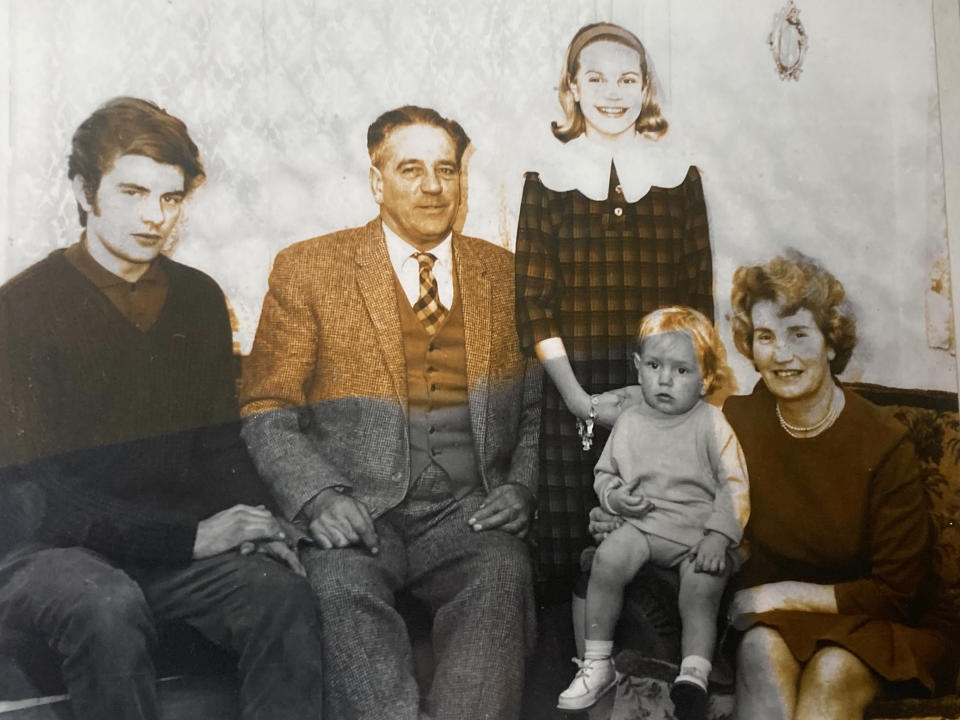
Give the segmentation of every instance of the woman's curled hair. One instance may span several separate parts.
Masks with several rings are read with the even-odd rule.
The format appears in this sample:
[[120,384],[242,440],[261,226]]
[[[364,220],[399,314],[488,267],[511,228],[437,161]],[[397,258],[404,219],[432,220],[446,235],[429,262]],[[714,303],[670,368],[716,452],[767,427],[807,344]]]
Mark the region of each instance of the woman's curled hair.
[[760,300],[769,300],[779,304],[781,316],[791,315],[803,308],[810,311],[829,348],[836,354],[830,362],[831,373],[837,375],[846,367],[857,341],[856,322],[843,285],[818,262],[796,250],[789,250],[785,255],[776,257],[763,265],[741,266],[734,273],[731,295],[733,340],[738,350],[752,361],[753,324],[751,315],[753,306]]

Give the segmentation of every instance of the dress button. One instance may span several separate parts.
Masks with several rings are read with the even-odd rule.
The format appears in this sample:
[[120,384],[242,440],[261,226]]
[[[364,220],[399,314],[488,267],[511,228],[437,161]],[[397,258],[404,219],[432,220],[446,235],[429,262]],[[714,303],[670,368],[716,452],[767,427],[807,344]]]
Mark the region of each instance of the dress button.
[[614,208],[614,213],[617,217],[621,217],[623,214],[623,208],[619,207]]
[[430,344],[428,347],[429,352],[433,352],[436,351],[436,346],[434,343],[430,343]]
[[622,195],[622,189],[621,185],[618,184],[615,188],[615,192],[619,195]]
[[433,426],[430,426],[428,429],[428,433],[432,435],[433,434],[435,434],[436,430],[437,429]]
[[430,390],[431,392],[435,392],[437,389],[437,385],[434,383],[430,385]]

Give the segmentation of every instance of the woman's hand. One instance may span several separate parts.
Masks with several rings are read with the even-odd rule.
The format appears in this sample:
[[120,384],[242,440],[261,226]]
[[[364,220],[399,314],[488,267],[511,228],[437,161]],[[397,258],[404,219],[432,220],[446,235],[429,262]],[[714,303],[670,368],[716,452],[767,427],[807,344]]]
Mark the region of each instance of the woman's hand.
[[728,611],[728,618],[734,627],[741,630],[749,625],[747,615],[753,613],[762,613],[778,610],[812,612],[838,614],[835,594],[833,585],[823,585],[794,581],[782,581],[775,583],[769,583],[738,591],[734,596]]
[[588,531],[597,543],[601,542],[614,530],[620,527],[624,521],[622,517],[609,514],[598,506],[592,509],[589,514],[589,520]]
[[694,571],[715,575],[721,575],[727,568],[726,553],[729,543],[728,538],[721,533],[712,530],[707,532],[697,545],[692,549],[691,553],[694,559]]

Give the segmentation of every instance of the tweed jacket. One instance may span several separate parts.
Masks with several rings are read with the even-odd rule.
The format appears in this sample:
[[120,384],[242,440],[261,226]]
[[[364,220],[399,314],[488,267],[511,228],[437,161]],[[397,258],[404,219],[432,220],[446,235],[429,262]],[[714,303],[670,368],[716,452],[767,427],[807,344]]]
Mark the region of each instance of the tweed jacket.
[[[282,511],[292,520],[316,493],[331,486],[347,487],[375,518],[403,501],[411,480],[407,411],[407,376],[395,280],[379,216],[367,225],[300,242],[277,254],[253,349],[244,367],[242,390],[243,435],[263,478],[271,487]],[[510,482],[521,484],[536,494],[540,411],[541,377],[539,364],[520,353],[514,317],[514,275],[512,253],[482,240],[453,233],[453,248],[465,326],[466,363],[472,436],[485,490]]]

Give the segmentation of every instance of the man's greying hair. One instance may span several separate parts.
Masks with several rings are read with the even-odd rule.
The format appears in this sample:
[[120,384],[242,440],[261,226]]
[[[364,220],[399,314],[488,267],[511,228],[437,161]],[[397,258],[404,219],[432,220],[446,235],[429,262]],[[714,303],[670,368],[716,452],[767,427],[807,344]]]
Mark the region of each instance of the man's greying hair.
[[371,162],[375,167],[380,168],[383,160],[383,150],[390,133],[399,128],[412,125],[423,124],[439,128],[447,132],[455,146],[456,160],[459,167],[463,155],[471,140],[457,121],[442,116],[434,109],[410,105],[406,105],[383,113],[369,126],[367,134],[367,147]]
[[[73,136],[71,154],[69,158],[68,176],[71,180],[79,176],[82,180],[87,201],[96,209],[96,197],[102,176],[110,170],[118,157],[126,155],[142,155],[163,164],[178,166],[184,174],[184,190],[188,194],[202,182],[205,175],[196,144],[192,140],[184,123],[150,101],[132,97],[117,97],[103,104],[78,127]],[[87,212],[77,203],[81,225],[86,226]]]

